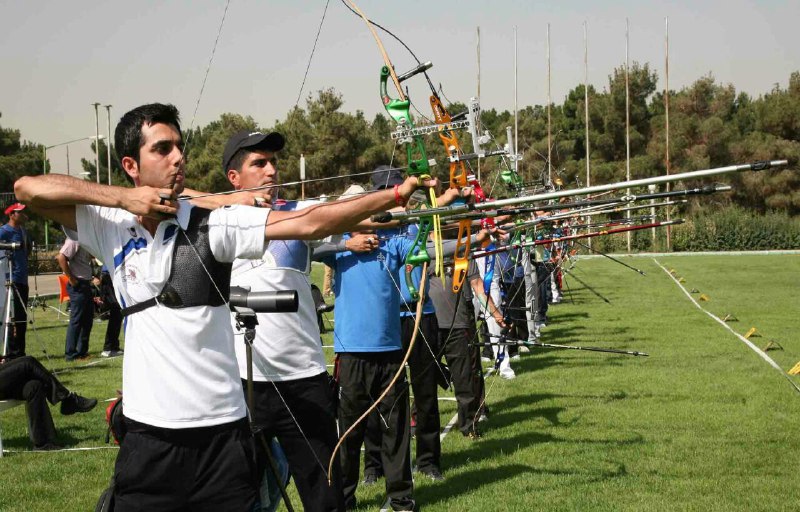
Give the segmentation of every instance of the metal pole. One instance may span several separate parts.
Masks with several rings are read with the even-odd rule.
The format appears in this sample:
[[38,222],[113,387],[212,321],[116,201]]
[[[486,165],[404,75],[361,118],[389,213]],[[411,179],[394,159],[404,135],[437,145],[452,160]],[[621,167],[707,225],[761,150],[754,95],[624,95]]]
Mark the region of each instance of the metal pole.
[[[588,84],[588,31],[587,22],[584,22],[584,40],[585,46],[584,59],[584,63],[585,111],[585,129],[586,163],[586,186],[591,186],[590,167],[590,150],[589,127],[589,107]],[[592,240],[590,237],[587,242],[591,251]]]
[[547,157],[548,179],[547,185],[552,184],[552,175],[551,152],[552,147],[551,140],[551,77],[550,73],[551,69],[550,56],[550,25],[548,22],[546,36],[547,34],[547,132],[548,150]]
[[111,129],[111,109],[112,105],[105,105],[107,112],[107,132],[108,134],[106,146],[107,146],[107,163],[108,181],[108,185],[112,185],[112,177],[111,154],[111,142],[112,138]]
[[[513,149],[515,158],[514,159],[514,170],[517,174],[519,172],[518,163],[518,85],[518,62],[517,39],[517,27],[514,25],[513,35],[514,33],[514,142]],[[511,149],[511,145],[509,143],[509,149]]]
[[480,47],[480,28],[478,25],[477,30],[477,42],[476,46],[477,58],[477,95],[478,101],[480,104],[481,92],[481,61],[480,56],[481,58]]
[[[670,131],[669,124],[669,41],[668,18],[665,18],[665,92],[664,96],[665,106],[665,137],[666,141],[665,148],[665,162],[666,174],[670,175],[670,152],[669,135]],[[666,233],[666,247],[668,251],[671,250],[671,226],[668,226]],[[666,218],[670,221],[670,212],[667,208]],[[670,191],[670,184],[666,183],[666,191]]]
[[306,162],[303,154],[300,154],[300,170],[301,192],[301,200],[305,199],[304,183],[306,178]]
[[[477,52],[477,95],[478,103],[480,106],[481,92],[481,78],[480,73],[481,65],[480,56],[481,58],[480,45],[480,28],[478,25],[477,30],[477,44],[476,48]],[[479,183],[481,180],[480,160],[478,160],[477,165],[477,179]],[[480,116],[478,114],[476,121],[477,126],[476,128],[476,132],[479,133],[481,132],[480,120]]]
[[99,131],[99,115],[98,108],[100,105],[100,103],[97,102],[93,103],[95,111],[96,125],[95,151],[96,177],[96,181],[99,185],[100,181],[99,156],[99,140],[100,136]]
[[[651,207],[651,215],[653,220],[655,220],[656,211],[655,204],[655,199],[651,197],[650,201]],[[655,245],[656,243],[656,229],[657,228],[653,227],[652,232],[652,250],[655,251],[656,249]],[[648,185],[648,189],[651,194],[655,193],[657,189],[657,186],[653,184]]]
[[70,166],[69,149],[69,145],[65,146],[66,152],[67,166],[66,164],[67,170],[67,175],[70,176]]
[[[47,174],[47,146],[43,146],[43,175]],[[48,222],[45,218],[44,225],[45,245],[48,245]]]
[[[629,93],[629,22],[626,17],[626,43],[625,78],[625,88],[626,122],[626,180],[631,181],[630,162],[630,116]],[[626,237],[627,239],[627,252],[631,253],[631,234],[629,230]],[[630,219],[630,212],[627,212],[626,218]],[[626,193],[630,194],[630,189],[628,189]]]

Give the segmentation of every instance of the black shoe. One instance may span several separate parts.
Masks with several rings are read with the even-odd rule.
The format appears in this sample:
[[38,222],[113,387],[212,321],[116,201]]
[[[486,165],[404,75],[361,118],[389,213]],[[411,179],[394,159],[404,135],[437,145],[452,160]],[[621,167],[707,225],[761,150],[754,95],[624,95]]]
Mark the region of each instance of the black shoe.
[[49,442],[42,445],[33,447],[33,451],[50,451],[59,450],[63,449],[63,447],[57,444],[52,442]]
[[97,399],[90,399],[80,396],[73,392],[68,397],[61,401],[61,415],[71,415],[77,412],[81,412],[82,413],[91,411],[97,404]]
[[364,477],[363,482],[362,482],[364,486],[368,486],[376,484],[380,476],[376,474],[372,473],[367,473]]
[[420,473],[426,476],[434,481],[444,481],[444,477],[441,472],[438,468],[432,467],[434,468],[428,468],[420,471]]
[[482,433],[479,430],[475,429],[465,433],[462,433],[464,437],[468,438],[472,441],[476,441],[482,437]]

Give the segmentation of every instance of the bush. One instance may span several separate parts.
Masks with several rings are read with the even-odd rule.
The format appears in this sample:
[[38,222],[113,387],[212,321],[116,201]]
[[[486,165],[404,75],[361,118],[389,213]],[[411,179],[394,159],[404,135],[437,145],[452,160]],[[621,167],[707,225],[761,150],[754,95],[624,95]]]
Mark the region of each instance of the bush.
[[737,207],[728,207],[723,210],[701,214],[693,218],[687,219],[686,223],[674,227],[672,234],[672,247],[674,251],[742,251],[763,250],[800,249],[800,219],[778,212],[772,212],[762,215]]

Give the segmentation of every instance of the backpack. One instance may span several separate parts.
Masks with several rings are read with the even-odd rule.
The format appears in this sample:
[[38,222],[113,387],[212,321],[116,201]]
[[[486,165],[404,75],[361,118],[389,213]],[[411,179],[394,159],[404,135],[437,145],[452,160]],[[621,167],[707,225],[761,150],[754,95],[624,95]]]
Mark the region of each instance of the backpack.
[[113,436],[115,444],[120,445],[125,436],[127,431],[123,416],[123,411],[122,396],[119,396],[117,399],[110,403],[106,410],[106,420],[108,427],[105,437],[105,442],[108,444]]

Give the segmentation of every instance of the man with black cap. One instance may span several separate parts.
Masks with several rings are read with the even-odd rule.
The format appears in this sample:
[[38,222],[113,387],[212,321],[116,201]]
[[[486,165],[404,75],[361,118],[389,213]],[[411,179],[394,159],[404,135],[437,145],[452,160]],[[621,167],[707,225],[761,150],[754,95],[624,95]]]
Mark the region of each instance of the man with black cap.
[[[255,292],[296,290],[298,294],[298,310],[294,313],[259,313],[253,349],[254,408],[250,415],[257,431],[268,439],[276,436],[287,458],[291,472],[305,511],[331,511],[344,509],[339,466],[335,465],[329,486],[326,466],[337,440],[334,403],[321,345],[315,303],[311,294],[310,271],[314,242],[302,240],[269,240],[262,256],[258,259],[236,259],[232,266],[231,285],[248,286]],[[221,168],[235,190],[277,185],[276,155],[285,145],[284,137],[276,132],[241,131],[233,135],[225,146]],[[320,201],[290,201],[278,206],[273,203],[273,187],[254,192],[253,204],[284,211],[301,210]],[[235,346],[241,378],[246,380],[248,368],[244,340],[238,336]],[[256,442],[257,453],[263,457],[261,442]]]
[[[8,218],[8,223],[0,227],[0,241],[20,244],[20,248],[11,252],[10,257],[12,269],[11,281],[12,287],[6,290],[12,294],[14,323],[7,341],[7,349],[5,354],[0,354],[9,359],[24,356],[26,348],[27,308],[29,296],[28,273],[28,257],[31,251],[31,243],[24,225],[27,218],[24,212],[25,205],[16,202],[5,209],[5,213]],[[5,258],[8,253],[0,250],[0,259]]]
[[346,230],[352,223],[410,197],[420,182],[410,177],[398,189],[367,195],[354,200],[310,207],[301,212],[285,212],[239,206],[206,210],[176,198],[184,189],[185,163],[178,111],[173,105],[149,104],[124,114],[115,131],[115,145],[123,169],[134,182],[135,188],[107,186],[56,174],[22,177],[14,184],[17,198],[45,216],[62,224],[69,235],[110,267],[117,297],[127,314],[125,357],[123,361],[124,415],[128,431],[117,458],[114,495],[115,512],[139,510],[251,511],[257,503],[258,474],[253,461],[253,446],[236,358],[228,304],[231,265],[236,258],[262,257],[267,239],[317,239]]

